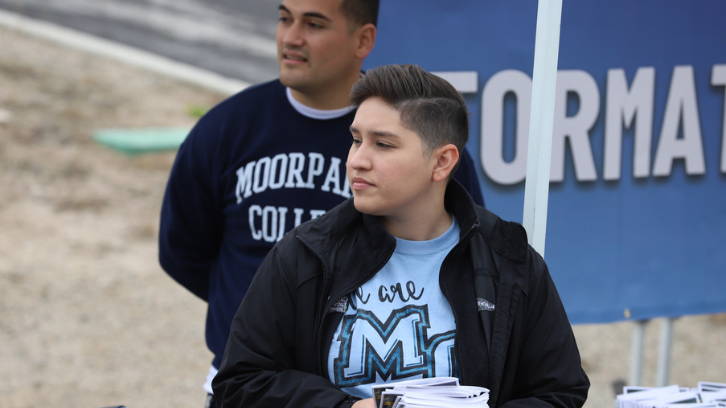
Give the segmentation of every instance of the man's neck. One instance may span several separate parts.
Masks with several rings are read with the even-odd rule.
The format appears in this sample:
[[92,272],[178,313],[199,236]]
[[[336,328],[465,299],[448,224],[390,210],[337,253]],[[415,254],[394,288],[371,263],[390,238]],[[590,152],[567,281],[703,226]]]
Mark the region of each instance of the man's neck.
[[348,106],[347,94],[345,98],[341,98],[340,95],[333,95],[329,96],[323,95],[309,95],[291,88],[292,95],[297,101],[306,106],[314,109],[325,110],[331,110],[340,109]]
[[352,87],[360,78],[361,75],[359,70],[356,75],[350,77],[345,83],[336,85],[332,84],[327,87],[317,87],[314,91],[310,91],[303,89],[296,89],[290,88],[292,95],[296,100],[304,105],[314,109],[325,110],[330,110],[341,109],[349,106],[349,94]]

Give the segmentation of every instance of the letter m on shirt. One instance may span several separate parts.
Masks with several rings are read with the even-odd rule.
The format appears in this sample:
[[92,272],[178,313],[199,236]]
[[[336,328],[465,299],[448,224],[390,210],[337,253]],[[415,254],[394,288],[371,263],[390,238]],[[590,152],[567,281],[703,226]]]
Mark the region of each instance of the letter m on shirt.
[[412,377],[430,378],[435,376],[435,361],[436,349],[444,343],[453,344],[455,331],[436,334],[429,338],[428,331],[430,326],[427,306],[409,305],[403,308],[392,311],[386,321],[382,322],[370,311],[358,309],[355,314],[347,315],[343,318],[339,339],[340,347],[338,356],[333,362],[335,383],[341,387],[349,387],[376,382],[376,373],[380,378],[394,380]]

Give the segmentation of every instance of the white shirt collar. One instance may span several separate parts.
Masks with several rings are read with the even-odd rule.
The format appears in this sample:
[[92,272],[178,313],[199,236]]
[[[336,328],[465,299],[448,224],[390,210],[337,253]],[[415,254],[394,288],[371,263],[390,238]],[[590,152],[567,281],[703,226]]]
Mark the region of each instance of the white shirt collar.
[[349,106],[344,108],[332,110],[323,110],[312,108],[302,104],[294,98],[289,87],[287,87],[285,92],[290,103],[297,112],[307,117],[320,120],[328,120],[341,117],[347,114],[353,110],[353,106]]

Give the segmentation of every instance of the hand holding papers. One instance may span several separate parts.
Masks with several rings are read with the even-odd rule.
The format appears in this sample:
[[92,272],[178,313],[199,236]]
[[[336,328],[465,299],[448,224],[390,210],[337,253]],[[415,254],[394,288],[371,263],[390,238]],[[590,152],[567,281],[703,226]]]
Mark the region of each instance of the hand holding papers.
[[488,408],[489,390],[481,387],[467,386],[460,386],[457,378],[449,377],[432,378],[395,382],[373,385],[372,390],[377,408],[429,408],[433,407],[446,408],[468,407],[473,408]]

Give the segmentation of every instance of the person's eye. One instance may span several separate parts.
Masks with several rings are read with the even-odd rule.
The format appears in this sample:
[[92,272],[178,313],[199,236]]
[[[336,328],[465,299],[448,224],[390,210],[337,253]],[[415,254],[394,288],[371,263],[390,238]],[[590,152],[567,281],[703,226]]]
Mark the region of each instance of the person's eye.
[[315,29],[319,29],[323,28],[323,26],[314,22],[309,22],[308,25],[310,28]]
[[354,137],[351,139],[351,143],[354,145],[358,145],[361,144],[361,141],[358,139]]
[[280,22],[278,23],[286,23],[290,21],[290,19],[288,17],[284,16],[280,16],[278,21]]
[[385,142],[377,142],[377,146],[383,148],[393,148],[393,146]]

